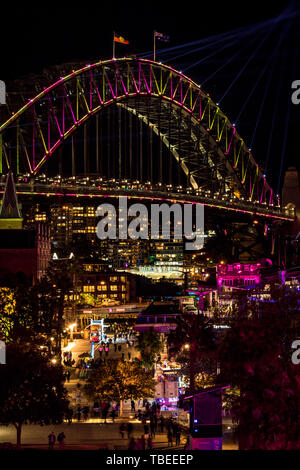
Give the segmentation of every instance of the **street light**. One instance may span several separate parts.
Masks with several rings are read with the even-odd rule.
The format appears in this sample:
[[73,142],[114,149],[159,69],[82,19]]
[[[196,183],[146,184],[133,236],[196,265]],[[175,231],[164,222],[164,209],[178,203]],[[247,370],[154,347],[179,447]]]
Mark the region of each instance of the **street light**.
[[67,327],[70,329],[70,339],[72,343],[73,341],[73,332],[74,328],[78,325],[75,323],[71,324]]

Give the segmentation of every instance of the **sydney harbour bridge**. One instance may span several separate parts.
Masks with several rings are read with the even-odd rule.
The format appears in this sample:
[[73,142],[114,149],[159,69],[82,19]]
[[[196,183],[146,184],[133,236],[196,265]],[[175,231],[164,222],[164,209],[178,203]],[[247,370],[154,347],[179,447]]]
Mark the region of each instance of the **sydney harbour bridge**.
[[132,57],[97,62],[72,71],[38,93],[19,108],[11,112],[9,118],[0,124],[0,169],[2,190],[7,172],[10,168],[15,176],[18,195],[22,201],[47,198],[53,200],[87,199],[98,205],[99,198],[125,195],[129,198],[188,203],[200,203],[229,221],[258,219],[260,224],[267,225],[273,229],[275,225],[293,221],[294,214],[281,206],[279,197],[274,193],[260,167],[235,126],[200,86],[180,72],[166,65],[149,60]]

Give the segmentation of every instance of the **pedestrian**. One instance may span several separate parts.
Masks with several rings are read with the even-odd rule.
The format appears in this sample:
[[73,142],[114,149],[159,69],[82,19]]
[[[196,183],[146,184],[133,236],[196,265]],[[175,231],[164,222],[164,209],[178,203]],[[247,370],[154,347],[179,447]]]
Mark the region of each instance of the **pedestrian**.
[[135,411],[135,404],[134,400],[131,400],[131,411]]
[[71,377],[70,371],[67,371],[67,381],[69,384],[70,380],[70,375]]
[[153,448],[153,443],[151,435],[150,434],[147,440],[147,444],[148,450],[154,449]]
[[127,431],[127,435],[128,439],[130,439],[132,435],[133,431],[133,427],[132,423],[128,422],[130,423],[127,423],[127,428],[126,426]]
[[155,414],[153,418],[154,421],[155,433],[157,432],[158,422],[157,415]]
[[52,450],[53,450],[54,445],[56,440],[56,437],[53,431],[48,435],[49,449]]
[[165,421],[163,416],[161,416],[160,419],[160,428],[162,434],[164,431],[164,425]]
[[114,424],[114,421],[117,415],[115,408],[113,408],[111,412],[112,423],[113,422]]
[[180,445],[181,431],[181,430],[180,426],[178,426],[175,434],[176,444],[174,445],[178,446]]
[[134,438],[135,437],[131,437],[128,447],[128,450],[135,450],[137,449],[137,445],[135,444],[137,444]]
[[71,425],[72,423],[73,410],[70,408],[69,410],[68,408],[67,414],[66,416],[68,420],[68,424]]
[[149,426],[146,424],[144,424],[144,434],[147,435],[149,434]]
[[57,438],[57,439],[59,443],[59,448],[64,448],[64,442],[66,437],[64,433],[65,432],[60,432]]
[[142,435],[140,440],[141,444],[141,449],[144,450],[146,449],[146,436],[144,435]]
[[108,422],[106,421],[108,413],[108,411],[109,407],[105,406],[102,410],[102,419],[104,419],[104,423]]
[[151,437],[155,437],[155,421],[152,419],[150,422],[150,433]]
[[120,426],[120,428],[119,428],[122,439],[124,439],[124,435],[125,433],[126,427],[124,423],[123,422]]
[[171,445],[173,448],[173,435],[171,427],[170,427],[168,431],[167,437],[168,439],[168,448]]
[[86,405],[83,409],[83,414],[85,422],[88,418],[89,411],[89,407],[87,406]]

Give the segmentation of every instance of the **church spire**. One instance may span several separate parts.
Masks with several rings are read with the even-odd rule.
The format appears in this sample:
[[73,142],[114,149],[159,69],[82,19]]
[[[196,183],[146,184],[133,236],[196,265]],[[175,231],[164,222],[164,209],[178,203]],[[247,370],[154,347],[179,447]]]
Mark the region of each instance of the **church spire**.
[[9,228],[13,228],[17,229],[22,228],[22,218],[19,207],[17,198],[15,185],[12,171],[10,169],[7,176],[5,188],[2,203],[0,210],[0,228],[4,229]]

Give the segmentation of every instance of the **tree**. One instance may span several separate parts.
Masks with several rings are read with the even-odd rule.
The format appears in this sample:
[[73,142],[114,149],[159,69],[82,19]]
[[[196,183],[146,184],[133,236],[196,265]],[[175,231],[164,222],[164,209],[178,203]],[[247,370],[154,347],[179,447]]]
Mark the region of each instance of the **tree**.
[[213,322],[204,315],[192,314],[182,314],[178,320],[176,329],[171,332],[168,337],[169,355],[175,355],[177,361],[183,365],[183,372],[188,374],[189,378],[189,393],[195,392],[195,376],[201,372],[206,372],[213,373],[216,369],[216,338],[213,327]]
[[52,285],[45,278],[33,286],[28,283],[25,277],[21,278],[18,276],[11,276],[5,279],[1,279],[0,283],[4,286],[0,288],[0,339],[4,339],[6,343],[13,342],[23,343],[23,341],[34,343],[42,342],[43,344],[47,343],[47,337],[53,334],[53,329],[55,328],[57,304],[56,292]]
[[[98,368],[90,370],[87,381],[84,387],[84,392],[89,399],[96,400],[111,401],[120,402],[122,407],[122,401],[129,399],[133,400],[153,396],[155,386],[155,382],[152,377],[151,373],[146,371],[135,363],[121,361],[113,359],[110,359],[103,364]],[[122,414],[122,408],[119,413]]]
[[299,448],[300,432],[299,426],[300,406],[300,373],[299,366],[294,365],[291,360],[292,350],[291,345],[299,330],[299,314],[298,309],[300,297],[298,291],[283,287],[272,285],[269,294],[269,298],[262,301],[252,290],[251,297],[247,292],[241,293],[233,309],[229,328],[220,346],[219,353],[220,366],[221,370],[220,380],[229,382],[239,392],[231,397],[233,416],[238,423],[238,432],[240,449],[274,449],[279,450]]
[[136,349],[140,350],[141,360],[141,365],[147,368],[152,368],[155,362],[156,357],[163,349],[163,343],[160,339],[160,336],[152,330],[148,330],[140,333],[137,339]]
[[0,422],[7,425],[12,423],[15,427],[17,432],[17,446],[21,446],[21,433],[23,424],[33,423],[42,425],[52,423],[61,423],[68,408],[67,392],[63,385],[64,381],[62,367],[50,364],[49,357],[31,346],[13,344],[9,344],[7,348],[5,365],[0,365]]

